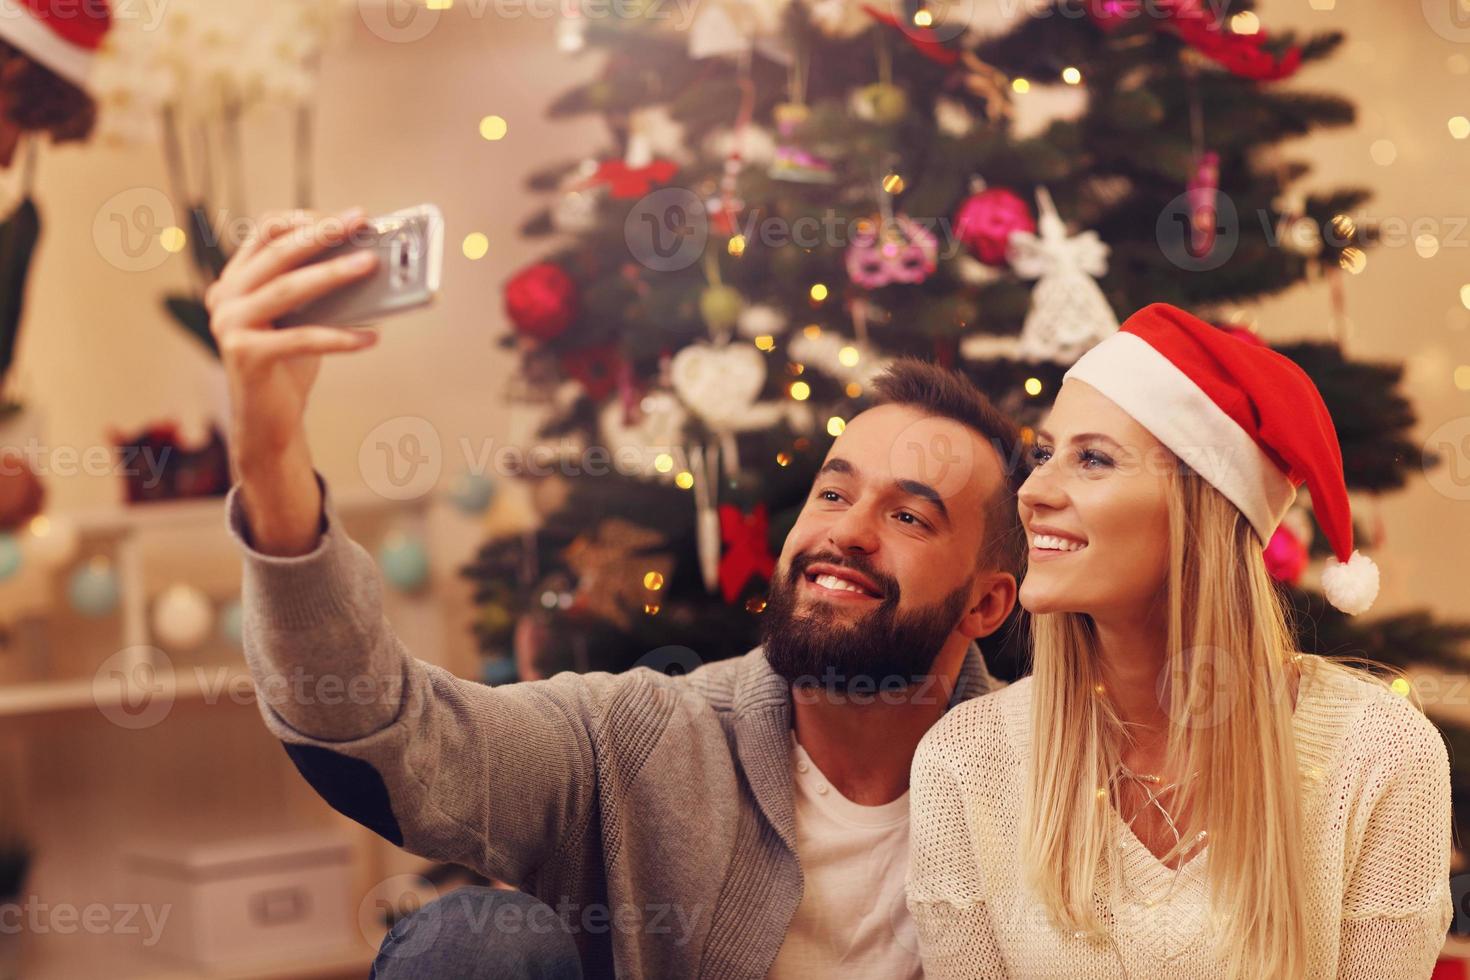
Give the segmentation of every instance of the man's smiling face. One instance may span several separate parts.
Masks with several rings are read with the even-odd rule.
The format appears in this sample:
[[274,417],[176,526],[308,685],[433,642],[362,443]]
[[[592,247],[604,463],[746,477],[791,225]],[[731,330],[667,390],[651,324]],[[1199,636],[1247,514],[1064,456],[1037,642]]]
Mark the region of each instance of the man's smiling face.
[[802,511],[783,546],[764,620],[767,656],[775,670],[794,683],[804,678],[830,688],[846,688],[859,676],[879,683],[896,676],[907,681],[927,673],[940,650],[952,639],[979,594],[978,565],[985,536],[987,505],[1004,485],[1000,457],[980,433],[959,422],[906,405],[884,403],[855,417],[833,444]]

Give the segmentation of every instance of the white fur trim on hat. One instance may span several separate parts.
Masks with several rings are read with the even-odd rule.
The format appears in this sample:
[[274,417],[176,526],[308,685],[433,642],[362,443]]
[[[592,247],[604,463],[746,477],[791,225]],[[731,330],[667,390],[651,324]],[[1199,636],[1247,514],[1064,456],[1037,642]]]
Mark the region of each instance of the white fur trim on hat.
[[1084,381],[1114,402],[1237,507],[1249,521],[1264,546],[1269,541],[1297,494],[1289,478],[1245,431],[1179,368],[1139,336],[1125,332],[1109,336],[1082,356],[1063,377]]
[[94,53],[65,40],[22,5],[10,0],[0,0],[0,37],[62,77],[86,91],[94,58]]
[[1369,609],[1378,595],[1380,585],[1380,571],[1370,558],[1355,549],[1345,564],[1332,557],[1328,558],[1322,576],[1322,587],[1327,598],[1333,606],[1350,615],[1356,615]]

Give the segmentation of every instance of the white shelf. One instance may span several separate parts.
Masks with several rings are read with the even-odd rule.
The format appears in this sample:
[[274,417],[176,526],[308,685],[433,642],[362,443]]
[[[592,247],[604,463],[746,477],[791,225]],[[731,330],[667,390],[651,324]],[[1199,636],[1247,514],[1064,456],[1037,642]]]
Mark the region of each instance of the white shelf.
[[[91,678],[0,686],[0,719],[21,719],[68,712],[106,709],[120,706],[123,701],[122,691],[116,686],[97,690]],[[210,703],[234,700],[241,685],[249,685],[250,675],[243,665],[217,665],[172,672],[173,688],[172,698],[175,703],[204,700]]]
[[75,980],[82,977],[107,977],[111,980],[333,980],[340,977],[360,978],[366,975],[376,952],[364,946],[323,954],[307,954],[297,958],[274,957],[215,970],[206,970],[137,951],[122,951],[99,944],[80,943],[63,948],[60,943],[50,943],[43,949],[33,950],[21,974],[29,980]]
[[[224,495],[200,498],[117,504],[69,511],[65,514],[82,533],[113,533],[160,527],[168,528],[216,524],[225,527]],[[344,514],[380,510],[412,510],[427,507],[434,497],[433,493],[402,501],[389,499],[362,488],[332,489],[333,508]]]

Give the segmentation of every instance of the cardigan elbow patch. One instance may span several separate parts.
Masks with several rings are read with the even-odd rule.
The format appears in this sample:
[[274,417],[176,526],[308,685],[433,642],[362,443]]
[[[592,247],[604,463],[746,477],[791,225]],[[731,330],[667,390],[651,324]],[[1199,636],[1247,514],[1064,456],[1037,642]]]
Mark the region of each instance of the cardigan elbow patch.
[[370,763],[317,746],[295,744],[283,741],[282,745],[300,773],[325,801],[336,810],[371,830],[400,848],[404,842],[402,831],[392,811],[387,787],[380,773]]

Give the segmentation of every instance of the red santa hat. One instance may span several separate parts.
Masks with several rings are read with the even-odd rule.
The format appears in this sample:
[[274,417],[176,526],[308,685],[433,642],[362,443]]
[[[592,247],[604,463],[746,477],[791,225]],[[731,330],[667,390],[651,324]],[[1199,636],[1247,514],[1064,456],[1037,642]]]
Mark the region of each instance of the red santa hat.
[[1352,524],[1339,444],[1330,414],[1312,380],[1293,361],[1261,344],[1251,343],[1168,304],[1153,304],[1135,313],[1113,334],[1088,351],[1063,377],[1085,381],[1122,408],[1242,511],[1265,547],[1304,482],[1310,491],[1314,514],[1333,550],[1321,582],[1329,602],[1353,615],[1369,609],[1379,590],[1379,571],[1371,559],[1354,550]]
[[61,77],[86,91],[93,61],[112,23],[108,0],[0,0],[0,37]]

